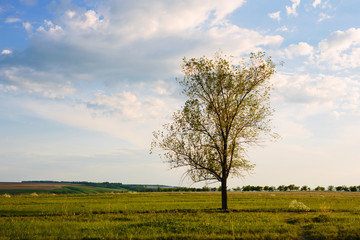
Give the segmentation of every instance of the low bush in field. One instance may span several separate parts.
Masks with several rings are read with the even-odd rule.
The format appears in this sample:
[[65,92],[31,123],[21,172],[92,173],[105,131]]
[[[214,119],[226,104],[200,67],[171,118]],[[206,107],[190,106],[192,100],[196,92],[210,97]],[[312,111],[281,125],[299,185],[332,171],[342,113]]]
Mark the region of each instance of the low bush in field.
[[290,211],[301,212],[306,212],[310,211],[310,208],[303,203],[301,202],[296,201],[298,200],[294,200],[290,203],[289,208]]

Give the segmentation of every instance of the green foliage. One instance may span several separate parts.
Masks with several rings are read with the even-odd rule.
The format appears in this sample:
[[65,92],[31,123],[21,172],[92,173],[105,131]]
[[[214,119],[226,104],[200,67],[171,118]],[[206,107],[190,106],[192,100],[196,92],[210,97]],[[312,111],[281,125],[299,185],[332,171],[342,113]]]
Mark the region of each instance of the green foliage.
[[325,191],[325,187],[318,186],[313,190],[318,191]]
[[301,191],[310,191],[310,187],[309,187],[306,185],[305,185],[301,187]]
[[344,191],[348,192],[349,190],[349,188],[347,186],[343,185],[342,186],[338,186],[335,188],[337,192],[338,191]]
[[270,107],[270,92],[272,87],[269,80],[275,71],[271,58],[266,58],[265,53],[251,54],[247,63],[243,62],[237,65],[233,65],[232,58],[217,53],[213,59],[202,57],[198,59],[183,59],[183,70],[185,77],[178,82],[183,88],[183,92],[188,98],[181,110],[173,114],[173,123],[164,125],[164,131],[154,132],[154,139],[152,143],[152,149],[157,148],[164,150],[163,155],[167,160],[172,168],[184,167],[187,169],[186,173],[194,182],[215,180],[221,182],[223,194],[223,209],[227,208],[226,200],[227,182],[228,176],[232,175],[239,176],[255,167],[246,159],[246,150],[248,146],[258,142],[261,134],[267,134],[273,137],[271,133],[269,116],[271,116],[273,111]]

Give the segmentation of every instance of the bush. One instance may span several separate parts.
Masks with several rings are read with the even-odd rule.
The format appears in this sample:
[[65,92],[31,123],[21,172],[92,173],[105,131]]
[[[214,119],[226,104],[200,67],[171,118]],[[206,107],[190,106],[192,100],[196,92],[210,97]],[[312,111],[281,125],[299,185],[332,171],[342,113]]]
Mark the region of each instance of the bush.
[[303,185],[305,186],[302,186],[300,190],[303,191],[309,191],[310,189],[307,185]]
[[351,192],[356,192],[357,191],[357,187],[355,186],[350,186],[349,189]]
[[306,212],[310,211],[310,208],[303,203],[301,202],[296,201],[298,200],[294,200],[290,203],[289,208],[290,211],[299,212]]
[[320,186],[317,186],[315,189],[315,191],[325,191],[325,188]]
[[289,186],[288,184],[287,189],[291,191],[295,191],[299,190],[300,187],[298,186],[296,186],[293,184],[290,185]]
[[338,186],[334,189],[336,189],[336,191],[342,191],[343,189],[343,187],[342,186]]

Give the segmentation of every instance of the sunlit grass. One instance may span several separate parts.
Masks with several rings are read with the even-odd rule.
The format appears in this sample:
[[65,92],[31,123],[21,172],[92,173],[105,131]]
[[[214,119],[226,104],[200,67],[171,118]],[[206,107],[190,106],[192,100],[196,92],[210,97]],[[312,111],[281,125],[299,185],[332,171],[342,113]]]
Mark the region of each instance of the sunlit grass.
[[[264,193],[240,193],[229,193],[229,212],[220,211],[220,193],[159,193],[72,195],[39,195],[35,197],[30,195],[18,195],[0,198],[0,239],[153,239],[346,239],[360,239],[360,193],[352,193],[326,192],[318,193],[312,192]],[[289,212],[289,205],[295,200],[302,203],[310,208],[310,212]]]

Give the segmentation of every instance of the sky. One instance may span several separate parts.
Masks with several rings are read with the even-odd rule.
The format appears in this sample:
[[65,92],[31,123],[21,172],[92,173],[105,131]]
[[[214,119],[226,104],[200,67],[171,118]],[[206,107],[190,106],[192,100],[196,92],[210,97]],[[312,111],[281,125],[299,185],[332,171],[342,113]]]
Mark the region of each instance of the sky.
[[360,0],[173,0],[104,0],[0,0],[0,181],[46,180],[112,182],[154,184],[163,184],[177,186],[204,186],[183,178],[184,169],[171,170],[158,154],[149,155],[152,133],[171,120],[171,114],[181,108],[185,100],[175,79],[182,77],[181,66],[183,57],[211,57],[219,50],[236,58],[248,57],[251,52],[265,51],[278,65],[276,74],[271,80],[275,86],[270,100],[275,112],[272,118],[273,130],[282,137],[275,142],[268,141],[248,149],[248,160],[256,166],[253,172],[242,178],[229,178],[229,187],[248,185],[286,185],[290,184],[316,186],[360,185],[360,49]]

